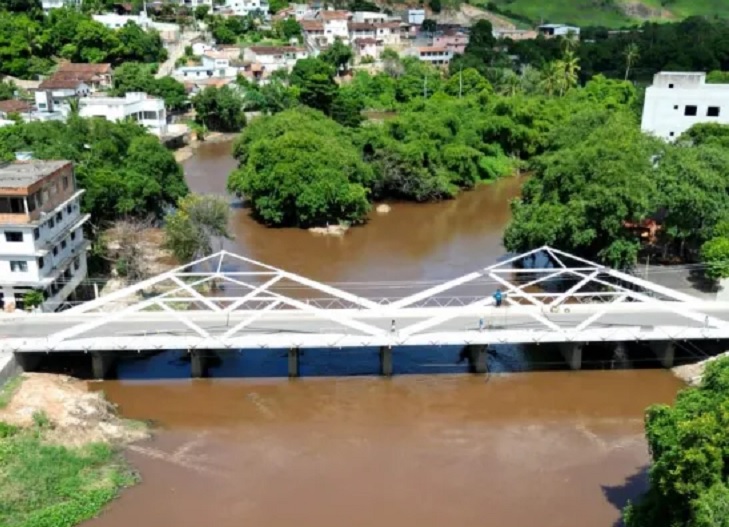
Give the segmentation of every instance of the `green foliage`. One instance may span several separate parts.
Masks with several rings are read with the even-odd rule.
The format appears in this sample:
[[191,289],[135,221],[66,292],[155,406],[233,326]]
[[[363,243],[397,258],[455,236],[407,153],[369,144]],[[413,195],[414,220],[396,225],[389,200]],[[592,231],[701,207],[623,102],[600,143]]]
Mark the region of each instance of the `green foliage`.
[[701,247],[700,254],[702,262],[706,265],[705,275],[712,280],[719,280],[725,278],[729,278],[729,237],[721,236],[706,241]]
[[596,112],[593,106],[576,113],[554,133],[552,151],[537,159],[535,175],[524,186],[522,197],[513,203],[513,220],[506,229],[504,240],[507,250],[518,252],[545,244],[602,260],[614,266],[621,267],[633,263],[636,259],[640,242],[624,227],[624,222],[641,220],[655,211],[656,182],[651,157],[660,147],[657,141],[642,135],[634,118],[623,111],[618,113],[605,109]]
[[485,61],[487,61],[492,55],[496,41],[493,35],[493,27],[490,21],[483,19],[478,21],[471,27],[469,41],[465,49],[466,53],[476,56]]
[[179,201],[177,209],[166,217],[165,227],[166,245],[180,262],[187,262],[211,254],[214,241],[230,237],[228,226],[230,218],[230,208],[227,200],[217,196],[190,194]]
[[72,527],[96,516],[107,503],[116,497],[119,490],[134,483],[135,479],[116,452],[105,444],[92,444],[77,449],[47,444],[42,439],[44,426],[39,430],[20,430],[0,424],[0,465],[3,469],[0,473],[0,524],[9,527]]
[[362,113],[364,109],[364,104],[363,97],[353,89],[348,87],[340,88],[333,101],[331,109],[331,117],[340,124],[350,127],[355,128],[364,120]]
[[434,33],[437,29],[437,23],[435,20],[426,18],[427,19],[424,19],[421,25],[421,30],[424,32],[430,33]]
[[114,71],[114,86],[110,93],[115,96],[121,96],[129,92],[143,92],[164,99],[166,108],[173,111],[181,110],[188,106],[188,97],[183,84],[168,76],[158,79],[154,77],[152,65],[129,62],[117,67]]
[[351,48],[343,43],[340,38],[337,37],[332,45],[323,52],[320,56],[321,60],[333,66],[338,71],[346,70],[346,67],[353,57],[353,53]]
[[442,4],[441,0],[429,0],[429,5],[433,13],[440,13],[442,9]]
[[128,61],[147,62],[158,62],[165,59],[167,55],[159,35],[153,31],[146,31],[131,22],[116,30],[110,29],[91,19],[89,15],[71,8],[54,9],[46,16],[34,17],[24,12],[4,13],[0,17],[0,73],[25,78],[47,73],[57,57],[77,62],[110,62],[116,65]]
[[287,42],[293,38],[302,39],[302,28],[299,22],[292,18],[285,18],[287,19],[280,20],[275,23],[275,27],[281,39]]
[[280,80],[273,78],[265,84],[250,84],[246,81],[242,83],[244,91],[244,103],[246,110],[260,111],[266,113],[276,113],[295,106],[299,104],[299,92],[298,88],[289,86]]
[[254,30],[256,25],[256,18],[250,15],[244,17],[236,16],[225,17],[219,16],[211,16],[209,21],[211,34],[217,44],[235,44],[239,38]]
[[258,217],[266,224],[308,227],[339,221],[356,222],[362,220],[369,209],[367,190],[372,181],[372,171],[362,160],[360,154],[348,139],[345,129],[316,111],[299,107],[253,121],[236,142],[234,151],[241,167],[230,175],[228,185],[230,191],[245,197]]
[[308,58],[297,61],[291,72],[290,81],[291,85],[298,88],[300,100],[303,104],[328,114],[330,113],[332,103],[337,93],[338,87],[334,80],[335,68],[328,63],[318,58]]
[[285,9],[289,4],[288,0],[269,0],[269,11],[271,14],[275,14],[283,9]]
[[650,448],[652,463],[649,471],[650,489],[637,504],[630,504],[625,510],[625,522],[628,527],[684,526],[689,527],[719,527],[729,525],[729,489],[725,486],[729,472],[729,385],[729,359],[723,358],[707,364],[703,382],[700,387],[687,389],[679,393],[674,406],[654,405],[646,412],[646,437]]
[[195,7],[194,15],[195,19],[200,20],[204,20],[208,15],[210,11],[210,6],[206,5],[199,5]]
[[127,122],[114,123],[101,119],[81,119],[75,116],[66,123],[56,122],[31,122],[0,128],[0,159],[18,151],[31,151],[37,159],[67,159],[76,162],[76,174],[79,187],[86,189],[83,199],[83,209],[92,215],[95,223],[99,224],[122,216],[145,217],[151,214],[161,217],[165,209],[187,193],[187,189],[180,166],[175,162],[173,154],[160,144],[159,140],[135,123]]
[[[23,377],[19,375],[6,381],[0,388],[0,409],[5,408],[9,403],[15,393],[22,383]],[[0,439],[2,436],[0,434]]]
[[490,93],[494,91],[491,85],[475,68],[469,68],[452,74],[445,84],[444,89],[447,94],[454,96],[463,96],[480,94],[481,92],[486,91]]
[[40,306],[44,302],[45,298],[42,290],[32,290],[24,295],[23,300],[23,304],[26,310],[29,310],[36,307]]
[[0,101],[5,100],[13,99],[15,95],[15,92],[17,89],[16,85],[11,81],[0,81]]
[[700,123],[693,126],[680,137],[680,141],[694,145],[712,145],[723,148],[729,147],[729,126],[716,123]]
[[193,104],[196,114],[196,120],[211,130],[225,132],[236,132],[241,130],[246,124],[243,108],[243,100],[240,94],[229,86],[223,86],[219,88],[208,86],[193,98]]

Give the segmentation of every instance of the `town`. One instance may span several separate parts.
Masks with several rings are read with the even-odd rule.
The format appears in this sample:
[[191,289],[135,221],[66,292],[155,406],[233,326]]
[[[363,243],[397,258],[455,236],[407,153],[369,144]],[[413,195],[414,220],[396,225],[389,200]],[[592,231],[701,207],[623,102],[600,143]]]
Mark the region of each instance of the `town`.
[[148,524],[282,527],[296,523],[335,527],[343,522],[371,525],[595,525],[721,527],[729,500],[726,416],[729,376],[729,9],[696,0],[473,0],[291,2],[279,0],[0,0],[0,524],[8,527]]

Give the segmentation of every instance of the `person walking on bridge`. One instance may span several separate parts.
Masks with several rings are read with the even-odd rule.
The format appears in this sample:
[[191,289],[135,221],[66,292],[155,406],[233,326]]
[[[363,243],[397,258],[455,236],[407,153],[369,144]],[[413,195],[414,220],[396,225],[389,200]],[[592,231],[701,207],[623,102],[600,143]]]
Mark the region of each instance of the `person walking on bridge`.
[[503,297],[503,295],[500,289],[497,289],[493,296],[495,304],[495,307],[500,307],[502,303]]

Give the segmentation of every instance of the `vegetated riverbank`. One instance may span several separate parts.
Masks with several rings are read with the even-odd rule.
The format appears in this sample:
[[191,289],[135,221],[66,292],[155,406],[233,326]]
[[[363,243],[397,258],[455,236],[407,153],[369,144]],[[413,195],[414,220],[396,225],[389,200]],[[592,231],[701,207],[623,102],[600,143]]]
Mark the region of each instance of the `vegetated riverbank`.
[[697,386],[701,384],[707,366],[718,359],[729,356],[729,351],[727,351],[695,363],[694,363],[677,366],[672,368],[672,372],[680,379],[691,386]]
[[149,436],[145,425],[117,417],[115,407],[105,399],[102,393],[88,391],[84,382],[62,375],[38,374],[25,374],[20,378],[12,379],[0,389],[0,511],[0,525],[7,527],[35,526],[70,527],[93,517],[124,488],[136,483],[138,477],[121,455],[120,447]]

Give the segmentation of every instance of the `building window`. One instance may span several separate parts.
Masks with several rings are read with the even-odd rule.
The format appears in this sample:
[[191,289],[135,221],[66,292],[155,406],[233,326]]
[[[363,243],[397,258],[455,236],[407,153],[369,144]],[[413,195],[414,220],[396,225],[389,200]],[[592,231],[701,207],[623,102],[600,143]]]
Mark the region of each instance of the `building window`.
[[684,114],[686,116],[696,116],[697,114],[697,106],[693,105],[688,105],[685,107]]
[[7,242],[22,242],[23,240],[23,233],[19,231],[6,231],[5,234],[5,238]]
[[69,183],[68,176],[64,176],[62,181],[63,189],[63,190],[67,190],[69,185]]
[[27,272],[27,262],[25,261],[12,261],[10,262],[11,272]]
[[37,261],[38,261],[38,268],[42,270],[45,264],[44,259],[45,258],[39,257]]
[[74,268],[74,270],[78,270],[80,267],[80,259],[78,256],[74,258],[74,264],[73,262]]
[[707,116],[710,117],[719,117],[720,113],[720,108],[715,106],[709,106],[707,110]]
[[25,212],[23,204],[23,200],[20,198],[8,198],[4,197],[0,199],[0,213],[4,213],[21,214]]
[[55,227],[55,223],[53,218],[52,218],[48,221],[48,225],[47,223],[49,229],[53,229]]
[[671,131],[669,134],[670,137],[673,137],[674,136],[674,132]]
[[674,83],[673,85],[672,83],[668,85],[669,90],[670,89],[673,89],[674,87]]
[[74,241],[76,237],[76,233],[75,231],[71,233],[70,238],[73,242]]
[[71,215],[73,208],[72,204],[68,204],[66,208],[67,214]]
[[56,215],[55,219],[57,223],[60,223],[62,221],[63,217],[63,216],[62,212],[58,212]]
[[58,254],[58,248],[57,246],[53,248],[53,256],[57,256]]
[[674,105],[673,108],[674,110],[678,110],[679,108],[679,106],[678,105]]
[[66,249],[67,245],[67,241],[65,240],[64,239],[61,243],[61,250],[62,250]]
[[39,228],[35,228],[33,231],[34,239],[37,240],[39,239],[40,235],[40,230]]

